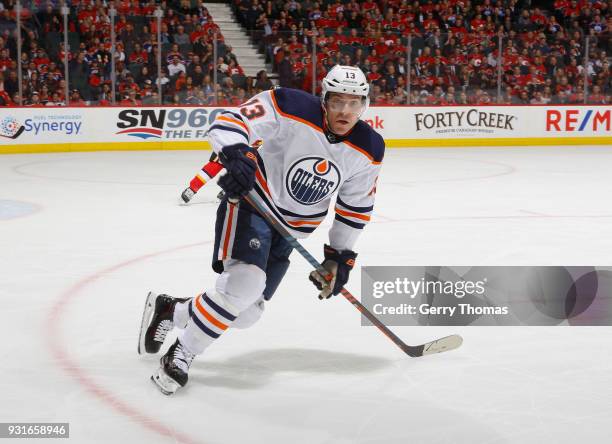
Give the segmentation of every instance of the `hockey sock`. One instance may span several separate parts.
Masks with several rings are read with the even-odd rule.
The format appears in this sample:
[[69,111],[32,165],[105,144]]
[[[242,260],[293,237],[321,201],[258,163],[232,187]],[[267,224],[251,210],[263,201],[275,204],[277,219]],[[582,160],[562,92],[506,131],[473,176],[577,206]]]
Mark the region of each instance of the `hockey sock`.
[[198,173],[191,181],[189,186],[193,191],[197,193],[205,184],[216,176],[224,167],[219,163],[214,161],[211,161],[202,167],[202,174]]
[[211,298],[205,293],[193,299],[187,305],[189,316],[189,320],[186,325],[185,329],[180,332],[179,337],[180,341],[191,351],[196,354],[200,354],[226,330],[236,318],[239,312],[235,308],[224,302],[224,298],[218,294],[214,294]]

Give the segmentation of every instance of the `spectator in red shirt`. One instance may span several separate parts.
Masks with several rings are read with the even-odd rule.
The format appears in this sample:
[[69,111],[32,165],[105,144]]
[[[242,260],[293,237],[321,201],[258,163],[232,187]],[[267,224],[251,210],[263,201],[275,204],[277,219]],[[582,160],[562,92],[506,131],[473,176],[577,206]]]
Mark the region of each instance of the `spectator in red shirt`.
[[10,52],[9,48],[3,48],[1,49],[0,50],[0,72],[2,72],[6,71],[10,69],[13,62],[13,61],[10,56]]
[[487,64],[485,55],[484,54],[479,47],[474,47],[471,52],[468,58],[470,65],[474,67],[475,69],[479,69],[483,67]]
[[77,89],[73,89],[71,92],[70,100],[69,102],[70,106],[85,106],[86,104],[82,99],[80,91]]
[[531,65],[530,69],[529,74],[526,75],[524,81],[527,86],[532,88],[536,88],[544,84],[544,80],[543,76],[539,74],[536,67]]
[[576,17],[580,15],[580,6],[579,6],[577,1],[576,0],[572,0],[563,10],[563,15],[566,17]]
[[13,105],[13,103],[11,99],[9,94],[4,90],[0,88],[0,106],[9,106]]
[[222,90],[218,90],[220,91],[217,91],[217,97],[216,106],[225,107],[230,107],[231,103]]
[[439,24],[438,19],[434,18],[433,12],[428,12],[426,17],[423,21],[422,25],[426,32],[427,31],[432,32],[436,29],[438,29],[440,25]]
[[244,76],[244,72],[241,66],[237,64],[236,64],[235,60],[231,59],[229,64],[227,72],[229,76],[239,75]]
[[443,105],[447,105],[448,103],[445,98],[444,92],[440,86],[436,86],[433,91],[433,94],[429,95],[427,98],[427,103],[431,105],[437,105],[435,106]]
[[137,99],[136,91],[132,90],[128,90],[126,95],[124,97],[119,103],[119,105],[129,107],[137,106],[141,106],[142,104],[141,100]]
[[571,94],[573,92],[573,88],[571,84],[569,84],[569,82],[568,77],[564,76],[562,76],[556,87],[556,91],[558,95],[562,92],[563,92],[567,94]]
[[592,88],[592,92],[588,97],[588,104],[605,105],[606,103],[606,97],[601,92],[601,87],[598,85],[594,85]]
[[416,58],[416,62],[417,64],[420,69],[424,69],[428,67],[433,64],[435,60],[432,56],[430,47],[426,46],[424,49],[422,54]]
[[536,7],[530,17],[532,23],[533,23],[539,27],[544,27],[548,22],[547,18],[541,11],[538,7]]
[[375,62],[371,64],[371,70],[367,75],[368,81],[371,83],[376,84],[378,81],[382,76],[382,75],[379,71],[379,63]]
[[41,67],[45,67],[50,63],[50,59],[47,56],[44,50],[45,49],[39,48],[36,52],[35,56],[32,59],[32,61],[36,66],[39,70]]
[[486,24],[486,21],[482,19],[482,18],[481,14],[477,14],[476,16],[470,23],[471,28],[472,32],[476,32],[484,29]]
[[144,65],[144,64],[148,63],[148,53],[142,49],[141,43],[135,43],[133,52],[129,56],[129,62],[132,64]]
[[361,4],[361,9],[364,13],[367,12],[373,11],[378,8],[378,6],[375,1],[371,1],[369,0]]

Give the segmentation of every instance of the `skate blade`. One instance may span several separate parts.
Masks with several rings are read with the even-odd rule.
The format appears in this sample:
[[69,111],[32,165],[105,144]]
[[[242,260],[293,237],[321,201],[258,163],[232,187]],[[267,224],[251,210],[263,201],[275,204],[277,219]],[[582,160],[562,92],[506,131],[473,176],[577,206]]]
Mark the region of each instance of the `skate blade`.
[[145,345],[145,338],[146,332],[151,321],[154,311],[157,294],[153,292],[149,292],[147,297],[143,311],[140,330],[138,348],[138,354],[141,355],[146,353]]
[[172,395],[182,386],[175,381],[166,374],[161,367],[160,367],[155,374],[152,375],[150,379],[157,387],[162,393],[168,396]]

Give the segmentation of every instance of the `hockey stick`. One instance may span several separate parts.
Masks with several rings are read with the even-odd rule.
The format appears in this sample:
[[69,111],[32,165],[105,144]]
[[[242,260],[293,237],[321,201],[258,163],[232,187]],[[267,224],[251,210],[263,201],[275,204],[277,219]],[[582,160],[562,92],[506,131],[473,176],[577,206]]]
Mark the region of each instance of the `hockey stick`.
[[[412,357],[419,357],[425,355],[449,351],[457,348],[462,345],[463,340],[461,336],[457,335],[453,335],[444,337],[421,345],[413,346],[406,344],[387,327],[373,314],[354,297],[346,288],[341,288],[341,294],[374,325],[405,353]],[[327,276],[329,273],[296,239],[262,204],[258,202],[256,191],[252,190],[244,199],[253,207],[268,221],[287,242],[294,248],[323,276]]]
[[21,135],[25,129],[25,126],[21,126],[14,135],[6,135],[0,134],[0,137],[11,139],[15,139]]

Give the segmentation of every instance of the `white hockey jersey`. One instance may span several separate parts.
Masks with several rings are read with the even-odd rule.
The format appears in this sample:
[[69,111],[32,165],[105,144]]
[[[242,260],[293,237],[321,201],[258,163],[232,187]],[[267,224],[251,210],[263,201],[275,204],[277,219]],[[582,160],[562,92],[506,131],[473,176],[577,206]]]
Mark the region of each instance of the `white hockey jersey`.
[[224,146],[240,143],[245,143],[257,148],[258,166],[255,189],[262,203],[297,237],[306,237],[326,218],[332,197],[336,196],[335,219],[329,234],[330,245],[339,250],[352,249],[360,232],[370,219],[375,199],[376,183],[385,149],[383,138],[363,121],[359,121],[344,141],[330,144],[324,133],[323,111],[319,98],[299,90],[284,88],[278,88],[258,94],[239,107],[239,113],[225,111],[217,116],[207,135],[215,152],[219,152]]

